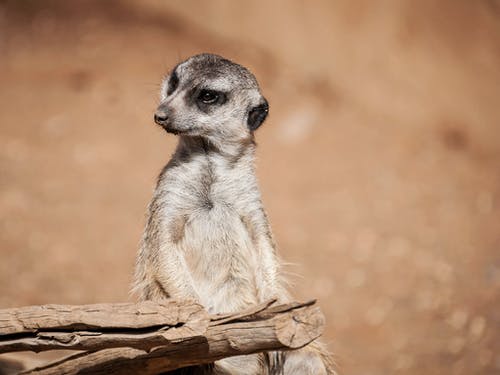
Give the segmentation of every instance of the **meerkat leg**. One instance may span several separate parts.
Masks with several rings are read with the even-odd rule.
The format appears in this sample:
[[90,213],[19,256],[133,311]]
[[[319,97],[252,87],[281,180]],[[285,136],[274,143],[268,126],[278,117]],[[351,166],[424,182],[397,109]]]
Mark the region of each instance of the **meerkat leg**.
[[299,349],[299,350],[286,353],[285,356],[285,360],[283,366],[283,374],[290,375],[329,375],[325,366],[321,358],[318,354],[313,352],[306,349]]
[[167,298],[190,299],[200,303],[200,299],[195,289],[191,274],[185,261],[184,256],[181,251],[175,244],[169,241],[163,241],[159,248],[149,247],[147,244],[143,245],[136,267],[134,290],[137,291],[141,300],[157,300]]
[[330,354],[324,346],[324,344],[318,341],[313,341],[312,343],[300,349],[294,351],[282,352],[283,358],[283,374],[288,375],[334,375],[336,374]]
[[180,299],[191,299],[199,302],[200,299],[194,287],[194,283],[183,254],[175,245],[171,244],[170,246],[162,244],[159,253],[159,266],[155,276],[156,282],[168,293],[169,297]]
[[280,302],[285,302],[289,297],[280,274],[279,263],[276,253],[275,245],[265,212],[261,207],[248,212],[241,219],[247,230],[257,251],[260,265],[256,279],[257,283],[258,297],[261,302],[270,299],[276,299]]
[[215,364],[213,375],[264,375],[264,365],[263,356],[258,354],[253,355],[237,356],[217,361]]
[[162,374],[163,375],[267,375],[267,373],[263,366],[259,355],[250,355],[246,356],[240,356],[224,359],[211,364],[183,368],[175,370]]

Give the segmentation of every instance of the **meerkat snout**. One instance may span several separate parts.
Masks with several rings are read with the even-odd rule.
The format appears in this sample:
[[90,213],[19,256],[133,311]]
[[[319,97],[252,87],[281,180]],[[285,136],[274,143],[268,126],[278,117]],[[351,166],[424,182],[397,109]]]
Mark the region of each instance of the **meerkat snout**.
[[166,124],[168,120],[168,114],[165,110],[158,108],[154,115],[154,120],[158,125],[162,126]]
[[192,57],[176,66],[168,76],[163,81],[160,94],[161,101],[154,116],[154,121],[170,133],[188,136],[200,136],[218,143],[251,138],[255,130],[261,126],[268,114],[269,108],[267,100],[262,96],[256,78],[247,69],[220,56],[209,54],[200,54]]

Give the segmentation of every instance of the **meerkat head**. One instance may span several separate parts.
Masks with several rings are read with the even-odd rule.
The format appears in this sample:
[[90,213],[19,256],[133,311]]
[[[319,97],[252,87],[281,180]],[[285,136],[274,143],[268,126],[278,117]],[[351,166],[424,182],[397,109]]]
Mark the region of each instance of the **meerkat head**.
[[256,78],[244,67],[216,55],[208,54],[201,54],[192,57],[176,66],[168,76],[163,81],[160,94],[161,101],[154,116],[154,121],[168,132],[179,135],[204,137],[219,142],[246,139],[250,138],[255,130],[264,122],[268,113],[268,105],[267,101],[260,92]]

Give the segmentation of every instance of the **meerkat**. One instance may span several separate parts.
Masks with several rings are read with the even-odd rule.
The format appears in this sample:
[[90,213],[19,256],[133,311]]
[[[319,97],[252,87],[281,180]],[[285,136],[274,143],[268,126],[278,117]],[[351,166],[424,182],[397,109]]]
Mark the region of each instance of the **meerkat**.
[[[136,263],[134,289],[142,300],[156,300],[166,298],[191,299],[200,303],[211,313],[230,313],[272,299],[289,303],[290,298],[283,279],[270,226],[263,206],[254,168],[255,141],[254,134],[268,116],[269,107],[253,74],[244,67],[222,57],[211,54],[201,54],[192,57],[177,65],[162,82],[159,105],[154,116],[154,121],[169,133],[177,135],[180,139],[174,154],[159,176],[153,198],[149,206],[147,221]],[[297,351],[234,357],[218,361],[214,365],[184,370],[178,373],[203,374],[256,374],[317,375],[334,373],[326,353],[319,344],[313,343]]]

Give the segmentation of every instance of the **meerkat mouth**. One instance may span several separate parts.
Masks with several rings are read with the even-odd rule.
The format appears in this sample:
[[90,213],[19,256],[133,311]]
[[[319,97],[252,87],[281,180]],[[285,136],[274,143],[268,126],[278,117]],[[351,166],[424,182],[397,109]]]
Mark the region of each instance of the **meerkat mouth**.
[[160,125],[167,133],[177,135],[188,135],[192,132],[193,128],[181,129],[175,128],[170,125],[169,123]]

